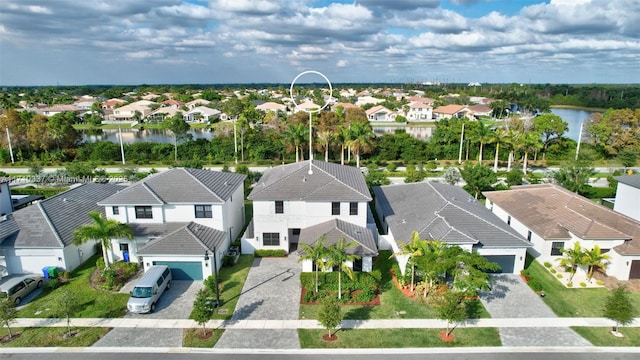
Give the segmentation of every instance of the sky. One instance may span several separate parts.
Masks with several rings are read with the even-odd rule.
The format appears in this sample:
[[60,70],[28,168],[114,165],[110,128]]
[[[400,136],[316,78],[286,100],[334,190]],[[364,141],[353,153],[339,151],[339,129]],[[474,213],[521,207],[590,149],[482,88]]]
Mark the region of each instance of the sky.
[[[1,0],[0,5],[0,86],[31,85],[93,85],[268,83],[290,84],[298,74],[310,70],[322,73],[333,83],[425,82],[488,83],[640,83],[640,0],[260,0]],[[321,82],[323,77],[309,72],[299,82]]]

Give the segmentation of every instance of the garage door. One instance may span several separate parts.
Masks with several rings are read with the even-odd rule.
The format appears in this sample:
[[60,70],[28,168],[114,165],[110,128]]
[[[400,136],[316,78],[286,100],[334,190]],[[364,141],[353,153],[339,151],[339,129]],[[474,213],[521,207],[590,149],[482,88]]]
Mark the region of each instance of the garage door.
[[202,266],[202,262],[182,262],[160,261],[154,261],[153,264],[156,265],[165,265],[169,267],[172,272],[172,276],[174,280],[203,280]]
[[497,273],[513,273],[514,269],[515,255],[486,255],[485,258],[491,262],[494,262],[501,266],[501,271],[497,271]]
[[631,266],[629,277],[629,279],[640,279],[640,260],[633,260]]

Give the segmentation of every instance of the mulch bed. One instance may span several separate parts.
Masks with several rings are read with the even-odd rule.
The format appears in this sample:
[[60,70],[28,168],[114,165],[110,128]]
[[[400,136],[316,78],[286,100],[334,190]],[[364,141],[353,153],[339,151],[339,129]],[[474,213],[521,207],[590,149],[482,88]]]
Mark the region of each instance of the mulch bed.
[[329,336],[328,332],[327,334],[324,334],[322,338],[323,338],[324,341],[333,342],[331,341],[335,341],[339,338],[338,337],[335,333],[333,335]]

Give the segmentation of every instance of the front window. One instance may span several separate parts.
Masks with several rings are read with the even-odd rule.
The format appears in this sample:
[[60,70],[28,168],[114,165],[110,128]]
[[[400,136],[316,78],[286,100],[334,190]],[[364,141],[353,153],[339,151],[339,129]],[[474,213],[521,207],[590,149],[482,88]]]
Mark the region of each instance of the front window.
[[280,242],[279,233],[263,233],[263,245],[266,246],[279,246]]
[[119,208],[118,206],[114,206],[113,205],[112,210],[113,215],[119,215]]
[[340,202],[333,202],[332,201],[331,206],[332,215],[340,215]]
[[151,219],[153,218],[152,207],[150,206],[135,206],[135,210],[136,218],[139,219]]
[[350,215],[358,215],[358,203],[356,202],[350,202]]
[[558,256],[562,255],[562,250],[564,247],[564,242],[552,242],[551,255],[554,256]]
[[283,201],[275,201],[275,213],[278,214],[283,214],[284,212]]
[[195,217],[198,218],[212,218],[212,209],[211,205],[195,205]]

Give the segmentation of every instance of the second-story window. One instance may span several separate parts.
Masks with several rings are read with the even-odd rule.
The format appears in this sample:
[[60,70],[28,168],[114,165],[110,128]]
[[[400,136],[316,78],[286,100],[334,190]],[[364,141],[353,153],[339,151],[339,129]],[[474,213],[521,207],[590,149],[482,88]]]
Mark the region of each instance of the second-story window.
[[350,202],[350,215],[358,215],[358,203],[356,202]]
[[195,218],[212,218],[212,209],[211,205],[195,205]]
[[334,215],[340,215],[340,202],[332,202],[331,205],[331,214]]
[[114,206],[113,205],[112,210],[113,215],[119,215],[119,208],[118,206]]
[[151,219],[153,218],[152,207],[150,206],[135,206],[135,210],[136,218],[139,219]]
[[284,210],[283,201],[275,201],[275,213],[278,214],[283,214],[284,212]]

